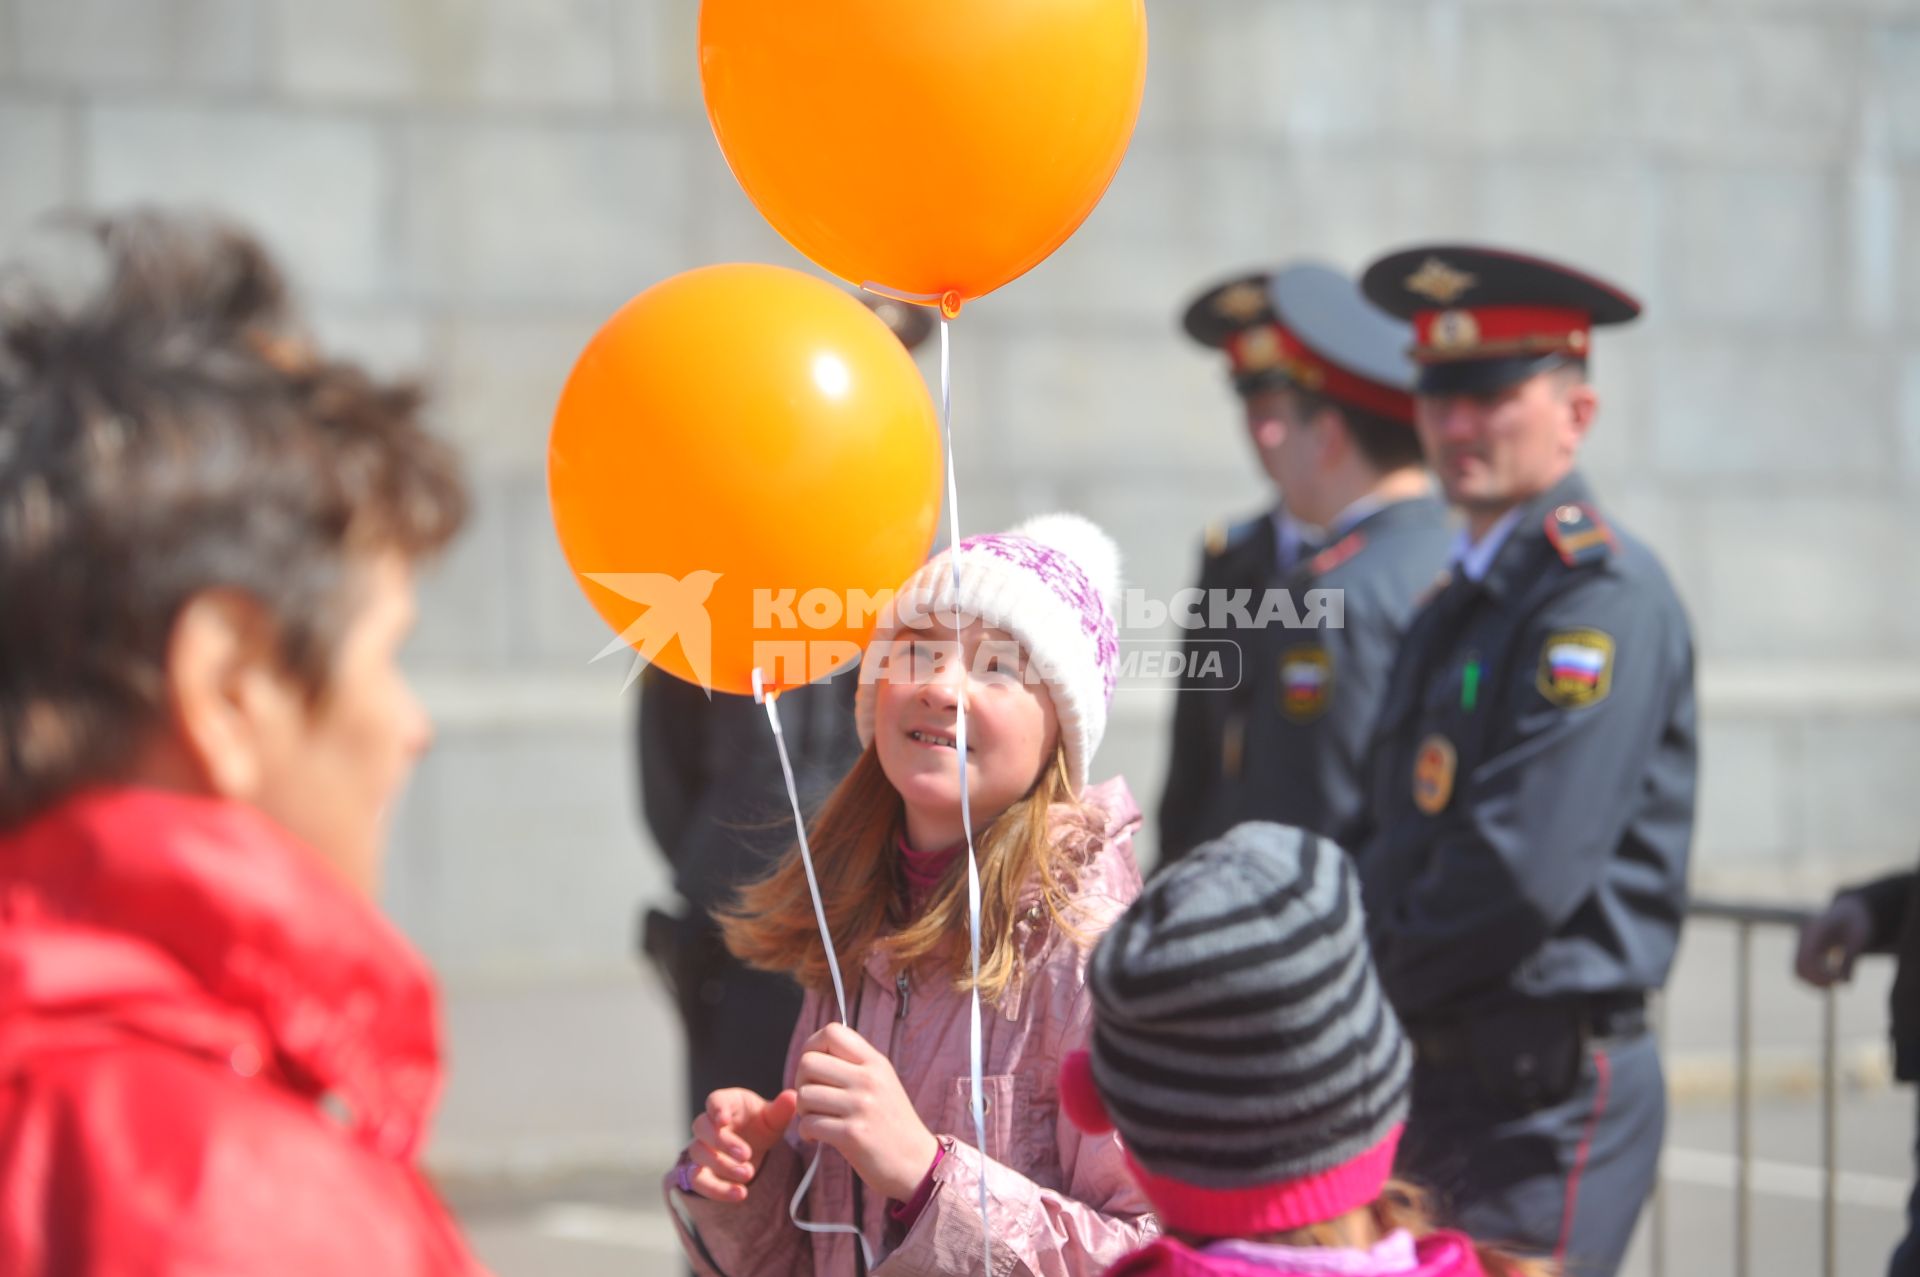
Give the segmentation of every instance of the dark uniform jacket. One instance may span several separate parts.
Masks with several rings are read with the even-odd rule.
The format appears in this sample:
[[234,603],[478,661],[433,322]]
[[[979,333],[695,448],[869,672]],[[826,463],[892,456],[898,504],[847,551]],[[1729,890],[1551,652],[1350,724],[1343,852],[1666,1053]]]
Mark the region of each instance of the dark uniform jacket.
[[1245,718],[1242,780],[1233,797],[1231,823],[1258,819],[1303,827],[1350,848],[1365,826],[1365,756],[1399,647],[1418,600],[1430,590],[1446,563],[1451,539],[1445,505],[1430,496],[1389,503],[1360,519],[1349,531],[1287,576],[1286,585],[1300,614],[1310,613],[1309,591],[1332,591],[1342,600],[1339,625],[1296,629],[1277,625],[1260,629],[1244,639],[1250,711]]
[[[638,723],[642,804],[647,825],[671,862],[675,887],[692,908],[685,916],[649,909],[643,914],[642,948],[674,995],[690,1031],[690,1084],[696,1097],[718,1085],[742,1085],[749,1055],[759,1049],[728,1028],[742,1017],[772,1021],[771,1033],[782,1033],[798,1010],[798,986],[747,970],[726,951],[711,915],[748,882],[764,874],[795,841],[793,818],[766,710],[750,697],[716,693],[711,699],[698,687],[651,668],[643,674]],[[779,709],[804,813],[809,819],[861,753],[852,709],[858,676],[848,673],[828,682],[795,688],[780,695]],[[764,1066],[776,1075],[780,1060]]]
[[[1236,628],[1203,626],[1183,632],[1185,670],[1176,695],[1170,767],[1158,810],[1159,864],[1166,865],[1232,825],[1232,790],[1240,779],[1244,731],[1251,698],[1241,647],[1249,632]],[[1247,591],[1257,604],[1259,592],[1276,585],[1293,564],[1280,562],[1277,511],[1237,524],[1204,553],[1198,582],[1204,616],[1215,592]],[[1222,656],[1217,675],[1199,676],[1192,671],[1209,651]]]
[[1920,1081],[1920,904],[1915,898],[1920,892],[1920,873],[1909,872],[1893,875],[1854,889],[1851,893],[1862,899],[1874,921],[1868,951],[1896,957],[1896,975],[1890,998],[1891,1032],[1895,1056],[1895,1074],[1901,1081]]
[[1523,1001],[1645,991],[1664,983],[1684,911],[1697,765],[1693,654],[1688,619],[1660,564],[1642,544],[1605,527],[1576,473],[1525,508],[1481,583],[1457,576],[1413,621],[1394,671],[1370,763],[1372,829],[1358,856],[1369,926],[1381,979],[1405,1019],[1464,1019],[1478,1010]]
[[[702,689],[651,668],[643,674],[639,721],[642,802],[648,827],[672,864],[675,889],[702,915],[727,902],[738,887],[765,872],[795,841],[793,818],[766,709],[749,697],[715,693],[710,700]],[[857,676],[850,672],[830,681],[792,689],[779,696],[778,708],[804,810],[809,817],[860,756],[853,712]]]

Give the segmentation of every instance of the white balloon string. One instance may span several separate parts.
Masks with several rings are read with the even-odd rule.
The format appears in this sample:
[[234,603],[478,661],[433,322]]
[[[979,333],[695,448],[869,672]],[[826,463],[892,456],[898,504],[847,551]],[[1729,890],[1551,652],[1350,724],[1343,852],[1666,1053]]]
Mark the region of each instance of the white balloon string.
[[[772,731],[795,824],[802,861],[832,981],[840,1023],[847,1023],[849,1018],[843,982],[810,850],[794,772],[791,764],[777,707],[778,693],[765,691],[762,671],[756,667],[751,674],[755,699],[764,705]],[[824,1146],[817,1149],[789,1204],[789,1219],[803,1231],[816,1234],[851,1234],[859,1241],[869,1272],[876,1266],[872,1249],[861,1229],[852,1224],[811,1222],[800,1217],[800,1208],[817,1172]]]
[[[981,997],[979,987],[981,952],[981,885],[971,817],[967,762],[968,741],[965,688],[970,684],[963,675],[962,692],[957,702],[956,751],[962,820],[968,860],[968,898],[972,986],[970,1004],[969,1055],[971,1087],[971,1112],[978,1150],[983,1160],[978,1202],[982,1226],[983,1274],[991,1277],[991,1232],[988,1220],[988,1199],[984,1159],[988,1156],[983,1089],[983,1043]],[[960,659],[965,660],[965,651],[960,632],[964,619],[958,607],[961,594],[961,548],[952,426],[950,320],[943,314],[940,323],[940,361],[942,420],[946,443],[950,562],[955,603],[952,622]]]

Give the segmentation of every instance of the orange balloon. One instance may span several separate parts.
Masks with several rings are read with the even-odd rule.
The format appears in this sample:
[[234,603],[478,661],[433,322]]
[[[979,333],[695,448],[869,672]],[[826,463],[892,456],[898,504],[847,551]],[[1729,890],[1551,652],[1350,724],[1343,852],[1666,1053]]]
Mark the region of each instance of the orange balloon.
[[940,504],[940,441],[935,406],[913,359],[880,319],[840,288],[798,272],[761,264],[697,269],[662,282],[627,303],[588,343],[563,390],[549,442],[549,490],[558,537],[583,591],[617,635],[657,666],[711,690],[751,693],[756,666],[770,691],[798,686],[856,658],[875,621],[871,599],[895,588],[924,561],[932,541]]
[[1144,0],[703,0],[699,36],[704,100],[720,146],[743,188],[772,225],[813,262],[851,282],[957,306],[1017,278],[1056,250],[1090,214],[1117,172],[1135,124],[1144,88],[1147,40]]

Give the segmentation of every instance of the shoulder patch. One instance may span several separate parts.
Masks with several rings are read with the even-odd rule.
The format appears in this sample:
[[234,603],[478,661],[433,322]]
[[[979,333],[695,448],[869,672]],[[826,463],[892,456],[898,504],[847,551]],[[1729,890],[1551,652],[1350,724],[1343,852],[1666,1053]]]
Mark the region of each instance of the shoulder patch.
[[1363,550],[1367,542],[1364,533],[1355,530],[1315,555],[1307,564],[1309,572],[1316,577],[1331,571],[1350,560]]
[[1545,520],[1545,530],[1548,539],[1568,567],[1604,561],[1617,547],[1612,531],[1590,504],[1563,504],[1548,514]]
[[1208,525],[1205,535],[1205,551],[1208,557],[1217,558],[1248,543],[1251,536],[1267,522],[1263,516],[1230,524],[1215,522]]
[[1562,708],[1579,708],[1601,702],[1609,692],[1615,649],[1612,636],[1595,629],[1567,629],[1548,633],[1540,654],[1536,685],[1549,702]]
[[1300,645],[1286,649],[1279,658],[1279,710],[1286,719],[1300,725],[1313,722],[1326,712],[1332,697],[1333,670],[1329,654],[1318,645]]

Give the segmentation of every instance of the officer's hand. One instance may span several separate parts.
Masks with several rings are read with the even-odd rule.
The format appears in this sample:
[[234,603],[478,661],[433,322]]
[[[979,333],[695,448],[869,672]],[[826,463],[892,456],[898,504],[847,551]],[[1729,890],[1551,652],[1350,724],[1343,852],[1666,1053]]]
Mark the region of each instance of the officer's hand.
[[836,1148],[870,1187],[896,1201],[909,1201],[937,1156],[938,1142],[917,1114],[889,1060],[850,1027],[832,1023],[807,1040],[794,1079],[799,1098],[797,1134]]
[[1872,919],[1864,903],[1856,896],[1844,894],[1837,897],[1827,910],[1804,925],[1800,934],[1794,969],[1801,980],[1820,988],[1850,979],[1855,961],[1868,945],[1872,930]]
[[723,1202],[743,1201],[767,1151],[780,1139],[795,1115],[796,1093],[787,1089],[770,1101],[745,1088],[727,1088],[710,1093],[705,1110],[693,1123],[693,1141],[685,1152],[696,1168],[691,1180],[694,1191],[711,1200]]

